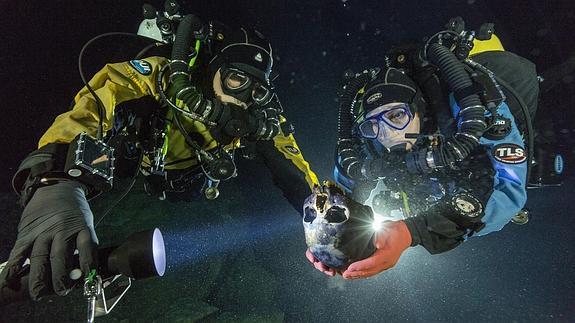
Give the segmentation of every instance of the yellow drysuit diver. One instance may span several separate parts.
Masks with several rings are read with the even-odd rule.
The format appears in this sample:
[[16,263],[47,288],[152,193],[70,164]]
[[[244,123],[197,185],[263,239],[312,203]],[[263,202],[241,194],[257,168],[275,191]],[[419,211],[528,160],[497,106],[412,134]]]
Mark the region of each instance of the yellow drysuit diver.
[[[94,227],[94,218],[86,199],[110,187],[112,176],[130,178],[140,172],[146,175],[145,188],[150,195],[163,199],[172,192],[192,191],[209,199],[218,198],[217,185],[236,174],[234,158],[240,147],[251,147],[269,169],[275,183],[298,212],[302,212],[302,204],[318,180],[303,157],[288,123],[282,115],[282,108],[270,80],[273,61],[271,45],[258,31],[245,28],[231,30],[216,24],[203,24],[194,15],[187,15],[179,23],[170,58],[155,56],[107,65],[90,80],[89,84],[76,95],[72,109],[58,116],[39,141],[38,148],[23,161],[13,181],[14,188],[21,196],[24,209],[18,229],[18,237],[6,267],[0,275],[0,288],[27,289],[33,300],[53,292],[65,296],[72,283],[68,275],[73,266],[72,255],[75,249],[79,250],[80,267],[85,274],[96,267],[96,249],[98,242]],[[30,261],[29,281],[21,282],[20,277],[22,266],[28,257]],[[107,153],[86,160],[88,143]]]

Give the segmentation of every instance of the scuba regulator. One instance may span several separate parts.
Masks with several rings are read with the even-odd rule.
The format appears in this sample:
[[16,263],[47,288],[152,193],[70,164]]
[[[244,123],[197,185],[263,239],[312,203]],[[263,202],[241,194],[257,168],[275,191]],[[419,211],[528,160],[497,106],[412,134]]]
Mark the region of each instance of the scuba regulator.
[[143,36],[157,40],[166,43],[173,43],[175,36],[174,32],[175,32],[177,23],[182,17],[179,12],[180,8],[179,4],[175,1],[169,0],[164,3],[164,12],[157,11],[151,4],[143,4],[142,11],[144,19],[140,24],[137,34]]

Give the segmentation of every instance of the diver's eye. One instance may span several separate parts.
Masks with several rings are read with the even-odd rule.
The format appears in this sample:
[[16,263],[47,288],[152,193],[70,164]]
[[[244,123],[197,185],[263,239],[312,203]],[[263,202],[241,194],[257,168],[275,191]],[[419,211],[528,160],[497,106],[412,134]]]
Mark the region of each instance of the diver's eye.
[[259,103],[263,102],[267,100],[270,94],[270,89],[269,91],[266,87],[259,85],[254,87],[252,94],[253,100]]
[[386,113],[385,116],[388,120],[395,124],[401,125],[405,123],[408,118],[408,117],[407,113],[403,110],[393,110]]
[[347,217],[345,213],[345,209],[337,206],[333,206],[328,210],[326,215],[325,218],[329,223],[341,223],[346,221]]
[[243,88],[247,85],[249,81],[249,77],[245,75],[238,72],[230,72],[226,77],[224,81],[224,83],[225,87],[231,90],[237,90]]
[[312,208],[308,207],[306,207],[304,211],[304,217],[303,221],[307,223],[310,223],[314,221],[317,215],[316,210]]

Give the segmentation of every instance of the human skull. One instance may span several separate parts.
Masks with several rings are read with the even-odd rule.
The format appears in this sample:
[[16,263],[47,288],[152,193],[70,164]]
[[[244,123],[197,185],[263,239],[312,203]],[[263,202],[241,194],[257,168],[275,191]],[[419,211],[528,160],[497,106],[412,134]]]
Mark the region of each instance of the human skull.
[[375,250],[372,241],[374,232],[372,228],[373,216],[371,212],[366,212],[365,208],[353,206],[354,202],[350,200],[344,195],[343,191],[333,184],[328,183],[321,186],[314,187],[313,192],[304,203],[304,212],[303,223],[307,245],[314,256],[326,266],[339,270],[343,270],[352,262],[369,257]]

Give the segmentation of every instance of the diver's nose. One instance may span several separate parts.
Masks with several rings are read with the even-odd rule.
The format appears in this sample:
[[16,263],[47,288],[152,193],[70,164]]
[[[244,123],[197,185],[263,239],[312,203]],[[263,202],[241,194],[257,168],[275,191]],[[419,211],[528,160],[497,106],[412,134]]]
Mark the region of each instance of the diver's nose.
[[390,138],[396,135],[396,131],[390,127],[385,123],[383,121],[379,121],[379,124],[378,122],[380,136],[383,138]]

